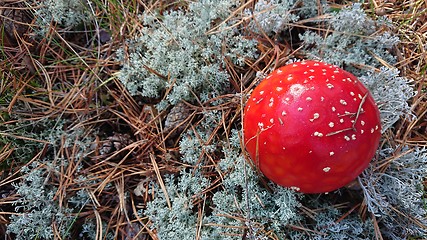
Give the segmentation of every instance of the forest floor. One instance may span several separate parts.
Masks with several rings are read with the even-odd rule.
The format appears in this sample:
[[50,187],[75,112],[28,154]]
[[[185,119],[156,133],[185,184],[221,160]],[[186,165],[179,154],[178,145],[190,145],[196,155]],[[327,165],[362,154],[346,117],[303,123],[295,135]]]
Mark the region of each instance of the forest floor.
[[[231,76],[228,92],[218,98],[224,103],[214,106],[207,102],[182,103],[176,107],[159,111],[154,107],[168,92],[157,98],[131,96],[117,77],[124,63],[117,60],[117,50],[127,45],[126,40],[135,37],[143,27],[139,15],[146,10],[161,12],[185,6],[187,1],[96,0],[89,10],[95,18],[84,24],[67,27],[53,21],[47,26],[38,26],[36,11],[42,6],[19,0],[9,0],[0,2],[1,41],[0,50],[0,234],[12,240],[17,232],[7,232],[8,225],[13,221],[25,224],[18,218],[41,206],[72,207],[71,220],[64,231],[58,211],[50,209],[48,214],[52,216],[46,227],[52,229],[51,239],[77,239],[85,230],[88,219],[93,220],[96,240],[109,235],[121,239],[158,239],[150,220],[140,214],[155,195],[151,191],[150,182],[158,182],[170,205],[164,181],[166,174],[176,174],[193,166],[180,161],[180,141],[185,130],[196,128],[202,121],[203,112],[208,108],[220,111],[225,120],[212,127],[211,139],[229,138],[230,130],[241,122],[242,103],[235,93],[246,94],[253,89],[256,73],[281,66],[291,59],[304,57],[298,44],[271,38],[266,35],[257,36],[259,59],[247,59],[244,68],[228,62],[226,71]],[[384,133],[382,142],[397,148],[401,146],[425,147],[427,143],[427,97],[426,93],[427,45],[427,0],[396,1],[370,0],[362,6],[369,16],[384,16],[393,23],[392,31],[401,41],[392,51],[397,60],[395,64],[380,61],[384,67],[399,69],[400,76],[410,79],[416,93],[409,101],[411,117],[403,117]],[[220,186],[222,177],[214,168],[222,154],[213,152],[203,155],[212,162],[205,165],[204,174],[211,179],[211,184],[203,190],[203,194],[214,193]],[[345,204],[348,193],[340,200],[341,195],[330,193],[331,203],[346,209],[339,221],[356,211],[362,219],[376,218],[368,213],[362,197],[351,209]],[[313,26],[302,21],[293,23],[292,29],[297,33]],[[338,10],[349,5],[350,1],[331,1],[327,3]],[[208,211],[200,198],[196,198],[194,213]],[[305,225],[292,224],[291,229],[310,233]],[[300,211],[309,216],[317,211],[301,206]],[[82,204],[78,198],[84,189],[89,199]],[[54,185],[51,192],[33,190]],[[383,171],[394,158],[390,158],[381,165]],[[245,1],[245,7],[251,7],[256,1]],[[25,188],[33,192],[22,199]],[[377,239],[381,239],[381,231],[375,229]],[[244,240],[245,226],[241,225],[243,235],[239,238]],[[319,14],[316,19],[323,19],[328,16]],[[272,239],[277,239],[274,234],[267,235]],[[421,228],[427,229],[425,225],[419,223]],[[149,69],[157,75],[156,69]]]

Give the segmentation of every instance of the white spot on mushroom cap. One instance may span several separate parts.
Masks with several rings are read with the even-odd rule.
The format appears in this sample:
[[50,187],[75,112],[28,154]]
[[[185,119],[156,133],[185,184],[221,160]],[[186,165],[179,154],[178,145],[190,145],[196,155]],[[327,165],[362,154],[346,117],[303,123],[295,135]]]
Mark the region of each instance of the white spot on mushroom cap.
[[302,107],[299,107],[297,110],[301,112],[303,109]]
[[329,154],[331,156],[333,156],[335,154],[332,150]]
[[274,98],[272,98],[274,97],[270,98],[269,103],[269,107],[272,107],[274,103]]
[[319,137],[323,137],[323,133],[317,132],[318,131],[314,132],[314,136]]
[[346,141],[350,141],[350,137],[346,136],[344,136],[344,138]]
[[351,137],[352,140],[356,140],[356,135],[354,134],[352,134]]
[[284,89],[281,87],[276,87],[276,91],[280,92],[281,91]]
[[324,168],[323,169],[324,172],[328,172],[332,169],[330,167],[326,167]]
[[274,119],[272,117],[270,120],[270,123],[274,124],[272,123],[274,123]]
[[307,101],[312,101],[312,98],[311,97],[307,97],[306,100]]
[[311,118],[310,121],[312,122],[320,117],[320,114],[318,113],[314,113],[313,116],[312,120]]
[[295,186],[291,186],[290,189],[296,191],[300,191],[300,188]]
[[331,121],[328,125],[330,126],[328,127],[332,127],[330,128],[334,127],[334,123],[332,122]]
[[281,114],[282,116],[286,116],[286,111],[283,110]]
[[341,99],[340,102],[342,105],[347,105],[347,102],[345,100]]
[[289,89],[289,93],[295,97],[298,97],[308,89],[304,86],[300,84],[293,84]]
[[263,95],[264,93],[263,89],[262,91],[259,92],[260,95]]

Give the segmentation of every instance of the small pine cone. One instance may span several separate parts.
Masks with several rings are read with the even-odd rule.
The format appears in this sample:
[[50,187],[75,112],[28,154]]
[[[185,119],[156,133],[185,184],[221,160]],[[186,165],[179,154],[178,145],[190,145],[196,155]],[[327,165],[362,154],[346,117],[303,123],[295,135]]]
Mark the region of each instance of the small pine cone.
[[110,136],[104,141],[103,141],[102,145],[99,150],[99,153],[101,156],[109,154],[120,150],[130,144],[132,141],[129,135],[127,134],[116,133],[112,136]]
[[177,104],[170,110],[170,111],[166,118],[164,126],[164,130],[166,134],[173,132],[171,136],[175,136],[179,134],[186,128],[186,124],[183,122],[190,116],[191,112],[190,109],[185,103],[181,102]]

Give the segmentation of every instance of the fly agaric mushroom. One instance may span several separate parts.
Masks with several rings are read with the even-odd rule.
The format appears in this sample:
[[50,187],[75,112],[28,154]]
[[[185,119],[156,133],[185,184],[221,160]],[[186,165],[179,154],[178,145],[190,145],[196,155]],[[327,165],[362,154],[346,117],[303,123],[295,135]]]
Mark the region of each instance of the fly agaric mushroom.
[[305,193],[321,193],[335,190],[346,185],[356,178],[368,165],[378,147],[381,135],[380,117],[378,108],[370,93],[362,83],[353,75],[333,65],[315,61],[302,61],[287,65],[276,70],[266,77],[253,91],[247,103],[244,113],[244,139],[246,148],[253,162],[267,178],[280,185]]

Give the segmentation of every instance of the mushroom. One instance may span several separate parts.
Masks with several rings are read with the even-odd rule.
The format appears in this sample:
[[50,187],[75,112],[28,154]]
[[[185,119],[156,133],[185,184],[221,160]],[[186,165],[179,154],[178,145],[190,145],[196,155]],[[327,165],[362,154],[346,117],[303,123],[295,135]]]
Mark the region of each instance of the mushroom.
[[245,146],[256,167],[269,179],[279,185],[305,193],[319,193],[330,192],[346,185],[356,178],[369,164],[378,147],[381,135],[381,128],[379,110],[368,89],[353,75],[336,66],[321,62],[308,60],[290,64],[282,67],[269,74],[253,91],[245,107],[243,121]]

